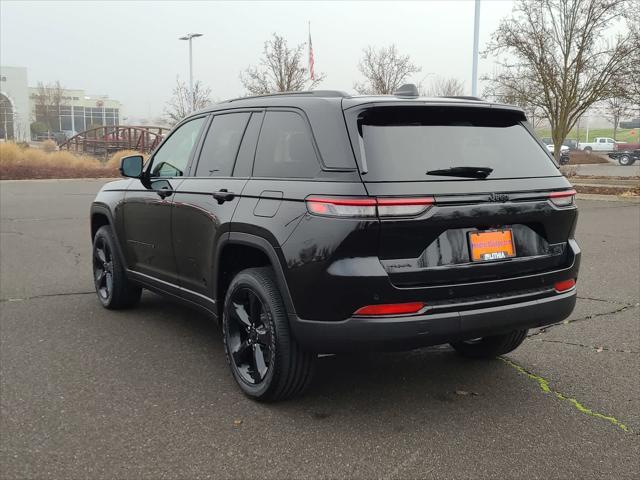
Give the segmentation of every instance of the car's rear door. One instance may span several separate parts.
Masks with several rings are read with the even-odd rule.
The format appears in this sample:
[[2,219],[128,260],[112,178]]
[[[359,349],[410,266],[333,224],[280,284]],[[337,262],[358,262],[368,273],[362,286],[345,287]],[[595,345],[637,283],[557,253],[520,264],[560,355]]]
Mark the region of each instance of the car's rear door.
[[229,225],[249,175],[263,113],[257,110],[223,112],[214,114],[209,124],[197,159],[194,163],[189,175],[176,190],[172,216],[172,235],[180,286],[189,294],[212,299],[214,295],[212,290],[215,255],[218,242],[229,230]]
[[[527,127],[521,112],[475,107],[431,106],[386,106],[346,111],[352,143],[363,171],[362,177],[369,195],[400,204],[423,201],[423,208],[398,214],[398,207],[379,208],[381,223],[379,257],[392,282],[399,287],[450,285],[498,279],[557,268],[569,261],[568,239],[572,237],[576,216],[575,207],[560,208],[550,202],[549,195],[553,192],[560,195],[571,187]],[[451,176],[450,167],[478,167],[492,169],[487,178],[469,171]],[[451,295],[456,293],[454,289],[443,289],[440,293]]]

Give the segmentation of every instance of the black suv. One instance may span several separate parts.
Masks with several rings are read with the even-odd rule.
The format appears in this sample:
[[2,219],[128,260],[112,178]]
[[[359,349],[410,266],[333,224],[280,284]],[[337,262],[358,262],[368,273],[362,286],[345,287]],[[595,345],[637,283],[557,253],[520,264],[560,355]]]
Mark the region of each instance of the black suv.
[[537,140],[521,109],[470,98],[421,98],[409,95],[357,97],[334,91],[313,91],[230,100],[193,115],[178,124],[144,164],[141,155],[122,158],[121,173],[130,178],[105,184],[91,207],[94,279],[98,296],[105,308],[126,308],[139,302],[142,288],[165,294],[202,309],[221,323],[226,354],[234,377],[243,392],[258,400],[278,400],[298,394],[310,383],[317,353],[357,352],[370,349],[399,350],[449,342],[462,355],[488,358],[514,350],[525,340],[527,329],[563,321],[574,309],[580,252],[574,238],[577,215],[572,187],[560,173],[543,143]]

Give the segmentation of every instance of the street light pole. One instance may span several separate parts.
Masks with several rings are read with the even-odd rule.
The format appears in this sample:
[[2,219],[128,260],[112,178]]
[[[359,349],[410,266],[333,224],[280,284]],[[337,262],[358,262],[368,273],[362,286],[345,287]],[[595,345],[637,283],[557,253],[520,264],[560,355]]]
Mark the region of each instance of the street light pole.
[[479,36],[480,5],[480,0],[475,0],[474,32],[473,49],[472,77],[472,96],[477,96],[477,78],[478,74]]
[[203,36],[203,34],[197,33],[190,33],[178,39],[183,40],[188,40],[189,44],[189,89],[191,100],[191,111],[195,111],[195,99],[193,85],[193,70],[192,47],[192,39]]

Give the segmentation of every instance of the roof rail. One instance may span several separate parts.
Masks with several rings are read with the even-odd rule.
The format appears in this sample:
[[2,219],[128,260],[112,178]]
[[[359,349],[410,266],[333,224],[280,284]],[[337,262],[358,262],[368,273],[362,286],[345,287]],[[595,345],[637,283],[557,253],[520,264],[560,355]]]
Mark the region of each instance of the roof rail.
[[483,101],[485,100],[481,98],[476,96],[454,96],[444,95],[446,96],[442,96],[442,98],[446,98],[457,99],[468,100]]
[[219,103],[226,103],[248,99],[264,98],[280,96],[305,96],[328,97],[349,97],[350,95],[344,91],[334,90],[311,90],[307,91],[276,92],[273,93],[234,98],[223,101]]

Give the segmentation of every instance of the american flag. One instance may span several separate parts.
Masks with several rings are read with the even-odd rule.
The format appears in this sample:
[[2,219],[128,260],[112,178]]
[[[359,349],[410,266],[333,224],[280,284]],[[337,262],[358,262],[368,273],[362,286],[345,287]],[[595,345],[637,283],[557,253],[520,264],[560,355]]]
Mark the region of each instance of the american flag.
[[314,56],[312,42],[310,30],[310,22],[309,24],[309,66],[310,78],[313,82],[315,80],[314,61]]

